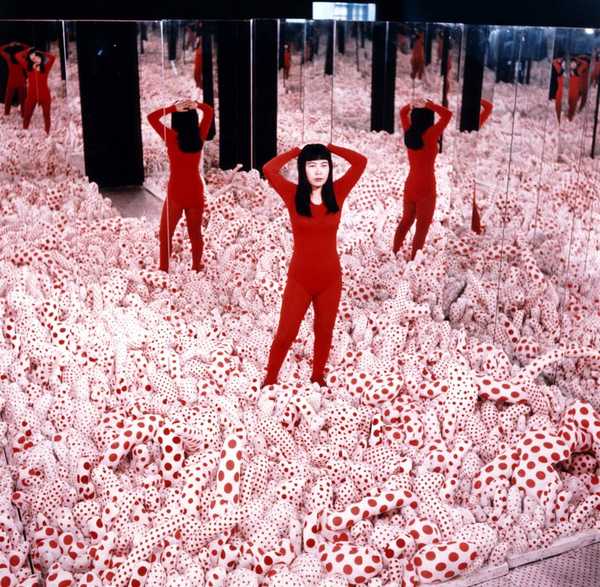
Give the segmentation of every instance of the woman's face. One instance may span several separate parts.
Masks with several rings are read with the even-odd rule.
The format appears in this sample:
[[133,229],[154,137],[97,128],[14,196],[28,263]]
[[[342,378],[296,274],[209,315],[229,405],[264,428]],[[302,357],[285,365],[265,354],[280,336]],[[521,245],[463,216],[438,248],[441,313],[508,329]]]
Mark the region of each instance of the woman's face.
[[35,64],[40,64],[41,62],[41,57],[34,53],[32,53],[30,57],[31,61]]
[[329,175],[329,163],[326,159],[310,160],[306,162],[305,167],[307,179],[312,188],[319,188],[323,186],[327,180]]

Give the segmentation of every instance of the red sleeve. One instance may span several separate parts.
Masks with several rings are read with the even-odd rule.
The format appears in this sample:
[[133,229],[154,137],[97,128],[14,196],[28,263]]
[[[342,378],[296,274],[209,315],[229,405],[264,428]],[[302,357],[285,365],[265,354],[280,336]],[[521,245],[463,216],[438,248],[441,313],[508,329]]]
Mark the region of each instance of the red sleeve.
[[18,62],[23,68],[25,70],[29,69],[28,68],[26,58],[26,56],[30,49],[26,49],[22,51],[15,54],[15,58]]
[[49,72],[51,69],[56,59],[56,57],[54,54],[50,53],[45,53],[48,59],[46,72]]
[[563,71],[561,59],[558,58],[553,60],[553,66],[558,75],[563,75]]
[[8,45],[5,44],[5,45],[0,46],[0,55],[9,63],[11,62],[10,57],[8,53],[6,53],[5,49]]
[[200,124],[200,134],[203,142],[205,141],[208,134],[210,130],[214,115],[214,109],[210,105],[198,102],[197,101],[198,109],[202,110],[203,116],[202,120]]
[[296,192],[296,184],[288,180],[281,175],[281,169],[290,161],[298,156],[300,152],[300,148],[296,147],[288,151],[278,155],[262,166],[263,173],[270,185],[274,188],[287,204]]
[[404,131],[407,131],[410,126],[410,121],[409,112],[411,108],[411,104],[406,104],[400,111],[400,118],[402,126]]
[[430,129],[432,134],[439,136],[443,131],[448,124],[452,116],[452,112],[448,109],[442,106],[430,101],[426,102],[426,106],[438,114],[440,118],[436,124]]
[[480,114],[479,127],[480,128],[485,124],[492,112],[493,108],[493,104],[487,100],[483,99],[481,101],[482,108],[483,108]]
[[336,195],[342,202],[347,196],[363,174],[367,164],[367,158],[356,151],[331,144],[328,144],[327,147],[332,153],[341,157],[350,163],[350,169],[340,178],[334,182],[334,190]]
[[167,108],[161,108],[149,114],[147,118],[150,124],[154,129],[164,140],[166,136],[167,132],[172,130],[160,122],[161,118],[166,115],[176,111],[175,106],[171,106]]

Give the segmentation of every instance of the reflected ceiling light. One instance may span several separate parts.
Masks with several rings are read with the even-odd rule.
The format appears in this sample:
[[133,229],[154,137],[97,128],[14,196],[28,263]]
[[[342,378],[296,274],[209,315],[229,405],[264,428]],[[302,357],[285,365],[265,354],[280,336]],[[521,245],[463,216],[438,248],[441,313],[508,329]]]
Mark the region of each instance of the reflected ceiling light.
[[305,23],[306,21],[306,19],[285,19],[286,22],[291,23]]
[[375,3],[337,2],[313,2],[313,11],[312,15],[314,20],[330,20],[363,21],[375,21]]
[[584,30],[586,34],[592,34],[594,33],[594,29],[589,28],[585,28]]

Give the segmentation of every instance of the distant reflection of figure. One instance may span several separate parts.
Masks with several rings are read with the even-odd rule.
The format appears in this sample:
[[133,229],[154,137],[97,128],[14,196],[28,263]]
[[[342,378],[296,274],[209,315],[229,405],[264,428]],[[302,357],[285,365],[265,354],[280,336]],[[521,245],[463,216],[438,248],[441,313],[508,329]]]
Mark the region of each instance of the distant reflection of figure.
[[600,77],[600,52],[596,51],[594,59],[594,64],[591,76],[593,85],[595,88],[598,84]]
[[411,72],[410,76],[413,80],[416,78],[420,80],[422,79],[425,69],[424,32],[418,32],[413,47],[410,61],[411,67]]
[[[213,108],[206,104],[188,100],[183,100],[167,108],[161,108],[148,115],[148,121],[166,143],[170,166],[170,172],[167,197],[163,206],[160,224],[160,270],[168,272],[172,236],[184,211],[186,215],[187,226],[192,248],[192,269],[199,272],[202,267],[203,242],[201,228],[204,206],[204,187],[199,168],[203,145],[208,135],[213,117]],[[161,123],[160,119],[168,113],[172,114],[170,129]],[[198,126],[198,117],[196,109],[200,109],[203,113],[202,121]]]
[[285,44],[283,54],[283,66],[284,80],[288,80],[291,68],[291,50],[288,44]]
[[588,80],[590,60],[587,55],[582,55],[571,59],[571,68],[569,81],[568,102],[568,112],[567,114],[568,120],[572,120],[577,112],[582,110],[587,100],[588,88],[589,84]]
[[[436,202],[435,160],[438,153],[438,140],[452,117],[451,111],[444,107],[428,100],[423,107],[420,103],[414,105],[408,104],[401,109],[400,116],[404,134],[404,142],[407,149],[410,170],[404,186],[403,207],[403,214],[396,231],[393,246],[394,254],[399,251],[410,228],[416,219],[417,223],[412,245],[411,259],[415,258],[416,252],[423,247],[433,218]],[[434,112],[440,116],[438,122],[434,125]]]
[[[472,200],[471,227],[471,230],[477,234],[482,235],[485,231],[485,227],[481,223],[480,212],[477,204],[476,191],[476,182],[474,181]],[[480,113],[479,125],[479,129],[481,129],[489,118],[493,109],[493,104],[485,99],[481,99],[481,105],[482,109]]]
[[0,55],[5,59],[8,70],[8,75],[4,100],[5,112],[7,116],[10,112],[14,96],[16,95],[19,103],[21,116],[24,114],[24,107],[26,96],[26,71],[22,64],[16,59],[16,54],[20,52],[28,49],[28,47],[21,43],[13,42],[0,47]]
[[194,55],[194,68],[193,72],[195,83],[197,88],[202,88],[202,83],[203,79],[202,75],[203,65],[202,42],[202,38],[198,36],[196,44]]
[[27,72],[27,93],[24,105],[23,114],[23,128],[28,129],[35,108],[38,104],[42,107],[45,130],[48,135],[51,124],[51,115],[50,111],[51,103],[51,97],[48,85],[48,75],[56,59],[54,55],[50,53],[38,50],[34,48],[30,48],[16,54],[16,59]]
[[557,86],[555,96],[554,98],[555,102],[555,110],[558,122],[560,123],[561,119],[562,107],[562,100],[564,85],[564,59],[560,58],[555,58],[552,63],[554,69],[556,73],[556,80]]

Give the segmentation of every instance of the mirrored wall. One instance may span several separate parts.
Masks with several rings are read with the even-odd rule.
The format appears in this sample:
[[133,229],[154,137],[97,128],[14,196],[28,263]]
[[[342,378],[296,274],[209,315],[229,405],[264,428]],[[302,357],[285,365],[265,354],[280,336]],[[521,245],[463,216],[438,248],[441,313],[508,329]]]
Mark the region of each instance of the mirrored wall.
[[[600,35],[598,29],[480,26],[443,23],[375,22],[333,20],[277,20],[277,152],[314,142],[343,144],[368,154],[370,166],[349,208],[358,212],[366,232],[346,238],[363,241],[385,259],[406,264],[416,224],[410,229],[399,257],[390,253],[395,231],[403,211],[403,188],[410,168],[399,111],[407,104],[420,106],[428,99],[452,111],[452,118],[439,140],[435,167],[437,202],[425,247],[444,252],[439,279],[445,301],[445,319],[454,321],[465,314],[458,297],[469,287],[470,294],[485,300],[486,315],[473,314],[465,322],[484,339],[514,346],[523,342],[510,332],[525,332],[528,309],[518,297],[516,265],[529,259],[553,284],[538,294],[559,302],[557,314],[543,317],[559,341],[563,326],[573,319],[573,308],[579,296],[574,287],[591,289],[599,280],[598,107],[600,69]],[[202,163],[205,176],[219,168],[219,83],[218,56],[228,38],[217,34],[219,22],[187,20],[138,21],[137,27],[138,64],[145,186],[159,198],[165,198],[169,166],[163,141],[146,120],[149,113],[183,98],[208,102],[215,107],[215,122],[205,146]],[[3,29],[3,42],[20,41],[57,57],[47,78],[53,101],[52,132],[66,133],[64,157],[83,170],[84,165],[77,52],[77,22],[59,21],[48,23],[17,23]],[[29,123],[43,142],[43,111],[38,107]],[[381,126],[375,116],[384,84],[387,122]],[[344,172],[344,163],[335,158],[336,173]],[[252,52],[251,41],[237,50]],[[15,114],[13,124],[23,123]]]

